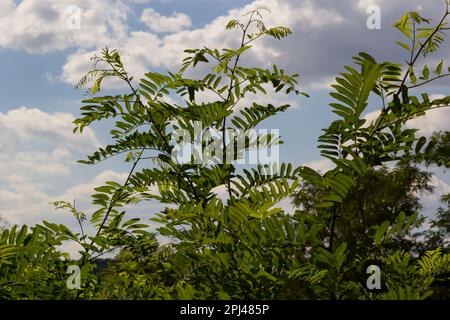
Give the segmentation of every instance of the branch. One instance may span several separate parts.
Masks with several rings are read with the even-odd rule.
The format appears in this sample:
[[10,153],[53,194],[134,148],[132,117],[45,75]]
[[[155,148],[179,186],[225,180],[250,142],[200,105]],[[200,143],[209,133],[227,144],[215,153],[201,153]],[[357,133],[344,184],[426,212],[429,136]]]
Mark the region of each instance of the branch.
[[[409,66],[412,68],[422,53],[426,46],[440,29],[448,15],[450,14],[447,7],[447,9],[445,13],[440,21],[434,30],[426,40],[426,41],[422,43],[417,53],[412,61],[411,60]],[[408,69],[404,77],[396,94],[399,95],[406,81],[410,71]]]
[[417,88],[418,87],[429,83],[435,80],[443,78],[448,77],[450,76],[450,73],[448,74],[437,76],[421,83],[411,86],[407,87],[409,89]]
[[[443,16],[438,24],[434,30],[426,40],[425,42],[421,44],[417,53],[414,58],[410,61],[409,66],[410,67],[412,68],[418,59],[424,49],[434,36],[441,28],[449,14],[450,14],[448,5],[447,5],[445,14]],[[396,95],[399,95],[409,75],[409,68],[408,68],[396,93]],[[383,112],[378,119],[375,127],[373,133],[372,131],[371,138],[379,128],[384,117],[385,117],[386,113]],[[411,56],[412,57],[413,55],[413,50]]]
[[450,105],[445,105],[443,106],[438,106],[430,108],[426,110],[423,110],[417,111],[402,117],[392,122],[381,127],[376,128],[374,131],[381,131],[386,128],[390,126],[406,120],[406,121],[410,119],[407,119],[414,116],[417,114],[425,112],[432,110],[448,107],[450,107]]

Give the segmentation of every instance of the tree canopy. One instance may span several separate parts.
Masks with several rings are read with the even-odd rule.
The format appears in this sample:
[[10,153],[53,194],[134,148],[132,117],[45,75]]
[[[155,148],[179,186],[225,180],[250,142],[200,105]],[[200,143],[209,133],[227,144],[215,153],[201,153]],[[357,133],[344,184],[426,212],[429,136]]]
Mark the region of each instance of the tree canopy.
[[[99,148],[80,163],[99,166],[106,159],[123,157],[131,168],[124,184],[112,181],[96,188],[91,200],[97,210],[91,214],[79,210],[67,201],[54,202],[55,208],[67,210],[79,224],[80,230],[71,230],[66,226],[45,221],[32,227],[16,226],[0,231],[0,298],[77,299],[420,299],[449,297],[443,287],[449,286],[450,258],[448,251],[448,208],[440,210],[424,240],[415,235],[425,220],[417,192],[432,192],[430,174],[418,168],[419,163],[449,168],[449,134],[445,131],[427,139],[405,124],[431,110],[449,106],[450,96],[433,100],[424,90],[432,82],[448,74],[441,62],[432,68],[423,64],[444,42],[449,6],[446,2],[442,19],[434,26],[417,12],[408,12],[394,25],[407,40],[398,43],[408,52],[406,65],[377,60],[368,53],[359,53],[334,81],[330,109],[338,117],[323,132],[318,141],[322,156],[332,161],[334,167],[322,174],[306,166],[296,167],[289,163],[266,163],[244,168],[237,163],[253,150],[275,147],[283,141],[272,133],[253,131],[265,120],[287,110],[290,105],[248,103],[253,97],[268,94],[309,96],[300,89],[298,74],[292,74],[275,65],[268,68],[244,65],[242,57],[254,50],[254,43],[267,36],[285,42],[292,31],[286,26],[266,26],[263,18],[266,8],[260,7],[246,14],[244,21],[232,20],[224,27],[235,33],[241,44],[236,48],[217,49],[206,47],[187,49],[181,68],[176,72],[147,72],[138,83],[129,75],[118,50],[105,48],[94,60],[93,69],[79,81],[78,87],[88,86],[91,96],[82,102],[80,117],[74,121],[74,133],[80,133],[95,122],[112,123],[110,131],[111,144]],[[127,216],[127,207],[156,201],[166,206],[161,212],[150,212],[145,220]],[[102,95],[102,83],[109,78],[121,81],[127,89],[114,95]],[[182,157],[183,133],[194,138],[199,131],[203,139],[187,157]],[[82,247],[80,259],[75,261],[57,247],[66,241],[78,243]],[[382,273],[381,288],[374,289],[367,285],[367,269],[377,265]],[[81,269],[80,285],[77,289],[67,285],[67,269],[70,265]],[[378,117],[370,123],[364,116],[373,97],[381,106]],[[279,205],[282,200],[292,198],[298,208],[290,212]],[[120,253],[106,265],[98,259],[115,250]],[[85,234],[83,227],[88,222],[95,227],[95,234]],[[189,78],[189,70],[206,71],[201,77]],[[198,97],[203,91],[215,97],[206,102]],[[147,218],[158,225],[156,231],[150,231]],[[428,240],[433,246],[419,246]]]

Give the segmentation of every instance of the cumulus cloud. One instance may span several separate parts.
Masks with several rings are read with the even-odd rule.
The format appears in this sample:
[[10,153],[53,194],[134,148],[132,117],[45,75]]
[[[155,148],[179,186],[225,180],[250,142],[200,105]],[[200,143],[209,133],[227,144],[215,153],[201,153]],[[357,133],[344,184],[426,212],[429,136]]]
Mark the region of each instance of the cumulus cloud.
[[68,176],[70,173],[69,165],[72,159],[70,151],[67,149],[55,149],[50,153],[35,151],[18,152],[11,161],[21,172],[27,171],[28,172],[32,172],[43,175]]
[[[107,170],[99,174],[88,182],[73,186],[56,195],[53,195],[46,191],[44,187],[37,181],[33,181],[27,177],[19,174],[9,175],[8,183],[6,187],[0,187],[0,215],[11,224],[20,223],[38,223],[42,220],[48,218],[50,214],[55,212],[52,205],[48,203],[52,201],[63,200],[71,202],[76,200],[77,208],[81,210],[87,210],[92,208],[90,195],[94,192],[94,188],[98,187],[108,181],[122,182],[126,178],[126,174],[122,174],[111,170]],[[5,176],[0,176],[0,181],[6,182],[1,178]]]
[[[231,10],[225,14],[217,17],[202,27],[186,31],[187,23],[172,33],[161,36],[151,32],[163,31],[161,20],[178,17],[178,15],[164,16],[151,9],[145,10],[141,17],[154,16],[152,23],[154,27],[150,32],[143,30],[134,30],[129,32],[128,36],[111,43],[100,43],[109,46],[116,45],[127,53],[127,65],[136,77],[140,77],[145,71],[155,67],[162,67],[176,69],[181,62],[184,49],[194,47],[198,44],[214,48],[237,47],[239,43],[239,37],[235,32],[223,30],[229,19],[242,18],[242,14],[260,5],[267,5],[271,10],[271,14],[265,14],[265,21],[269,26],[282,25],[289,26],[293,31],[293,35],[289,40],[279,41],[268,38],[255,43],[255,48],[244,63],[249,61],[257,65],[267,66],[276,63],[288,70],[300,73],[303,86],[309,90],[319,90],[328,89],[336,74],[341,71],[343,66],[351,63],[349,58],[361,51],[369,52],[380,60],[390,59],[400,63],[405,59],[404,52],[394,43],[402,36],[391,27],[378,30],[368,30],[366,23],[368,16],[366,10],[368,6],[375,4],[380,7],[383,25],[391,25],[407,10],[415,9],[419,5],[405,0],[395,2],[382,0],[378,1],[360,1],[357,7],[349,1],[337,0],[332,2],[325,0],[289,0],[285,1],[266,0],[254,2]],[[63,79],[71,84],[89,69],[91,63],[86,58],[86,49],[70,56],[65,66]],[[441,7],[432,5],[433,0],[421,0],[420,3],[427,8],[426,16],[435,17],[439,15]],[[444,48],[444,56],[448,50]],[[79,68],[72,68],[75,64]]]
[[[97,47],[98,43],[113,43],[118,39],[125,37],[128,29],[126,21],[131,8],[122,1],[116,0],[111,1],[99,0],[23,0],[17,3],[7,0],[5,4],[3,0],[0,12],[6,12],[0,21],[0,47],[24,50],[31,53],[43,53],[61,50],[71,47],[91,48]],[[70,23],[71,19],[79,19],[80,23],[79,27],[72,28]]]
[[5,113],[0,112],[0,145],[4,148],[10,148],[18,143],[26,141],[37,142],[44,142],[52,144],[55,147],[67,147],[77,150],[82,150],[91,149],[97,147],[99,143],[93,131],[88,127],[81,136],[72,134],[74,115],[67,113],[58,112],[51,114],[36,108],[20,107],[15,109],[12,109]]
[[4,0],[0,2],[0,16],[7,16],[12,10],[14,6],[14,4],[13,0]]
[[75,152],[86,152],[96,147],[99,143],[93,131],[89,129],[82,135],[75,136],[72,132],[74,115],[59,112],[51,114],[36,108],[19,107],[4,113],[0,112],[0,215],[11,223],[36,222],[43,218],[44,214],[50,212],[48,201],[50,200],[49,189],[53,189],[57,178],[70,176],[76,162],[72,155]]
[[308,167],[314,170],[319,172],[319,173],[323,174],[332,169],[336,166],[334,164],[331,160],[327,159],[320,159],[322,160],[318,160],[304,163],[303,165]]
[[24,179],[20,179],[17,177],[15,183],[10,183],[6,188],[0,187],[0,215],[10,224],[19,224],[25,222],[36,223],[47,213],[49,208],[48,203],[48,195],[40,188],[36,185],[30,183]]
[[431,184],[435,187],[437,192],[435,194],[439,197],[443,195],[450,194],[450,185],[436,176],[433,176],[432,179]]
[[[243,108],[250,107],[254,103],[264,106],[271,104],[275,106],[288,105],[293,109],[300,109],[299,101],[291,96],[283,95],[275,92],[275,89],[271,88],[267,88],[267,95],[255,94],[248,92],[245,97],[238,102],[234,108],[235,111],[239,111],[245,109]],[[196,94],[196,103],[207,103],[216,101],[221,99],[217,94],[211,91],[201,91]]]
[[379,116],[381,112],[378,110],[376,111],[370,112],[365,114],[363,117],[366,121],[366,126],[374,122]]
[[[312,90],[328,89],[330,82],[343,66],[350,63],[350,57],[360,51],[369,52],[380,60],[388,59],[400,62],[406,58],[402,49],[394,44],[402,36],[390,26],[406,11],[426,8],[424,15],[437,19],[443,8],[433,0],[412,1],[408,0],[391,1],[385,0],[360,0],[356,3],[346,0],[288,0],[284,1],[270,0],[256,1],[231,10],[199,28],[187,30],[191,25],[191,20],[184,12],[175,12],[166,16],[152,9],[152,1],[140,0],[127,1],[123,0],[24,0],[17,2],[3,0],[0,9],[4,17],[0,21],[0,46],[32,52],[48,52],[70,48],[76,48],[68,57],[61,76],[64,81],[73,84],[92,66],[88,58],[105,46],[118,48],[128,53],[127,66],[136,77],[140,77],[146,70],[157,67],[177,68],[182,60],[183,50],[197,45],[218,48],[238,46],[239,38],[234,32],[225,31],[224,27],[230,19],[242,18],[242,14],[260,5],[268,6],[273,13],[264,15],[267,25],[287,25],[295,32],[289,41],[280,41],[265,39],[255,45],[251,58],[253,63],[265,66],[276,63],[301,74],[304,86]],[[380,7],[383,28],[379,30],[368,30],[366,23],[368,16],[366,9],[373,4]],[[66,26],[71,14],[67,9],[73,4],[81,8],[81,30],[72,30]],[[129,19],[136,14],[149,27],[145,30],[132,30]],[[141,12],[134,12],[136,3],[149,5]],[[448,49],[444,48],[443,55],[448,55]]]
[[161,14],[150,8],[146,8],[143,12],[141,16],[141,21],[147,25],[150,30],[158,33],[163,32],[178,32],[186,28],[191,26],[192,22],[189,16],[183,13],[173,12],[172,15],[168,16],[161,15]]
[[[435,132],[444,131],[449,131],[450,115],[450,107],[442,107],[434,110],[430,110],[424,115],[413,119],[407,122],[406,125],[407,128],[415,129],[419,129],[418,135],[421,135],[429,137]],[[380,114],[380,111],[374,111],[366,114],[364,117],[367,121],[366,124],[369,124],[377,119]],[[439,99],[446,97],[440,94],[430,94],[430,100]]]
[[118,183],[123,183],[127,177],[127,173],[119,173],[111,170],[107,170],[97,175],[97,176],[89,182],[71,187],[64,191],[64,193],[59,198],[64,200],[71,201],[77,198],[77,202],[82,202],[86,207],[90,201],[90,196],[94,191],[95,188],[103,184],[108,181],[114,181]]
[[[112,43],[99,41],[99,47],[118,45],[118,48],[125,52],[125,61],[132,74],[139,78],[146,70],[156,67],[177,68],[182,61],[184,49],[198,46],[207,46],[213,48],[237,47],[240,41],[239,35],[232,31],[226,31],[224,27],[230,19],[242,18],[242,14],[251,10],[262,4],[270,7],[272,14],[265,14],[265,21],[268,26],[285,25],[289,26],[297,33],[305,35],[324,29],[328,26],[344,24],[345,20],[344,16],[328,6],[323,8],[312,1],[306,0],[284,1],[266,0],[264,1],[257,1],[242,7],[233,9],[224,15],[217,17],[199,29],[185,30],[191,24],[187,16],[175,13],[170,16],[164,16],[151,9],[145,9],[142,15],[142,20],[150,27],[150,32],[133,30],[129,32],[128,36]],[[290,66],[289,56],[297,57],[298,43],[297,39],[288,41],[289,45],[280,46],[281,42],[267,39],[255,43],[255,49],[249,57],[253,64],[268,66],[281,61]],[[69,56],[65,65],[62,79],[73,85],[91,66],[88,56],[93,56],[95,51],[81,50]],[[151,32],[173,32],[163,36],[159,36]],[[298,71],[298,60],[293,70]],[[169,28],[169,20],[172,27]]]
[[426,115],[410,121],[407,126],[410,128],[416,128],[420,130],[419,133],[426,136],[429,136],[436,132],[448,130],[450,129],[449,125],[450,121],[450,107],[448,108],[443,108],[427,111]]
[[[127,174],[106,170],[85,183],[73,186],[55,196],[48,193],[36,181],[32,181],[26,177],[16,174],[15,177],[10,179],[7,188],[1,187],[2,177],[0,173],[0,215],[9,225],[20,224],[34,225],[45,220],[58,223],[62,223],[75,232],[79,232],[79,226],[73,217],[67,212],[62,212],[56,211],[50,203],[50,201],[63,200],[70,202],[76,201],[76,208],[89,214],[93,212],[90,195],[94,192],[94,188],[98,187],[108,181],[115,181],[121,183],[126,179]],[[80,246],[73,242],[65,242],[60,248],[61,250],[70,253],[73,259],[79,257]],[[92,235],[95,231],[89,223],[84,223],[84,231]],[[63,151],[56,151],[56,156],[62,156]],[[0,170],[3,166],[0,162]]]
[[434,187],[434,192],[432,193],[427,193],[423,195],[422,194],[422,199],[424,202],[426,207],[433,210],[437,209],[440,205],[440,200],[443,195],[445,195],[450,194],[450,185],[445,181],[439,177],[435,175],[433,175],[430,182],[430,185]]
[[[450,129],[449,125],[450,121],[450,107],[444,107],[428,111],[425,116],[419,117],[408,122],[407,125],[410,128],[416,128],[420,130],[420,134],[427,136],[431,136],[434,132],[445,131]],[[446,96],[438,94],[434,94],[430,96],[430,100],[441,99]]]

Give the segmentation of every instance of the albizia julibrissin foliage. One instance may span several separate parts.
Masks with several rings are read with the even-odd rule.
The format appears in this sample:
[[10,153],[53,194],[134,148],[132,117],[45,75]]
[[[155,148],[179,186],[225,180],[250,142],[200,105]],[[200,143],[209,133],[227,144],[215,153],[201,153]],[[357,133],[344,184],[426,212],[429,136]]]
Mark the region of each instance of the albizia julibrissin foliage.
[[[126,181],[122,184],[112,181],[98,187],[92,198],[97,210],[88,217],[97,232],[88,235],[83,231],[88,215],[66,202],[56,202],[55,207],[67,209],[82,227],[77,232],[64,226],[47,222],[31,227],[14,227],[0,232],[0,298],[95,299],[262,299],[289,298],[312,299],[422,299],[439,297],[440,285],[449,283],[450,257],[443,247],[417,253],[393,244],[410,236],[423,220],[418,212],[400,212],[394,219],[378,224],[365,226],[364,232],[346,240],[338,228],[350,215],[348,202],[362,186],[368,172],[387,163],[414,162],[450,167],[447,133],[428,138],[416,136],[417,130],[404,126],[412,119],[422,116],[428,111],[450,105],[450,96],[434,100],[420,91],[433,81],[450,75],[443,61],[431,68],[423,61],[436,52],[444,41],[449,5],[446,1],[443,18],[435,25],[415,12],[406,13],[395,26],[406,38],[400,45],[406,50],[407,64],[399,65],[388,61],[380,62],[367,53],[359,53],[337,78],[333,87],[331,109],[337,116],[318,140],[322,155],[334,162],[335,168],[321,174],[308,167],[282,163],[271,169],[270,175],[264,165],[242,170],[234,161],[256,145],[254,140],[238,144],[238,138],[226,135],[227,129],[251,130],[266,119],[286,110],[289,106],[246,104],[259,95],[307,95],[298,89],[298,75],[288,73],[276,66],[267,69],[242,65],[242,57],[252,50],[254,42],[267,36],[282,40],[291,34],[290,28],[265,26],[262,15],[266,8],[259,8],[247,14],[244,22],[232,19],[225,28],[238,33],[240,44],[236,49],[188,49],[181,68],[177,73],[147,72],[137,85],[126,71],[119,51],[104,49],[100,57],[94,57],[94,68],[80,81],[79,86],[90,84],[91,97],[83,102],[82,115],[74,121],[76,133],[98,121],[114,124],[110,132],[113,143],[97,150],[82,162],[91,165],[123,155],[131,167]],[[194,121],[201,121],[205,132],[213,130],[221,135],[220,146],[237,151],[232,159],[219,155],[208,163],[179,163],[172,156],[175,147],[174,130],[181,128],[194,134]],[[278,207],[280,201],[290,197],[306,183],[318,192],[311,208],[287,212]],[[125,208],[139,203],[143,207],[147,201],[157,201],[167,206],[162,212],[149,212],[147,218],[158,224],[157,231],[150,232],[145,220],[127,218]],[[128,89],[124,94],[99,96],[103,79],[121,80]],[[382,271],[381,290],[371,290],[366,286],[367,267],[376,263]],[[64,241],[74,241],[81,245],[81,258],[75,262],[56,248]],[[81,289],[69,289],[66,284],[68,265],[81,267]],[[377,118],[369,123],[363,117],[369,106],[369,101],[377,101],[381,107]],[[121,251],[106,268],[98,269],[98,257],[114,250]],[[258,141],[269,147],[283,142],[271,134],[259,134]],[[194,79],[188,78],[189,71],[201,65],[210,72]],[[207,103],[198,98],[202,92],[214,97]],[[225,190],[226,196],[218,197],[217,189]],[[159,244],[156,238],[164,238],[164,244]]]

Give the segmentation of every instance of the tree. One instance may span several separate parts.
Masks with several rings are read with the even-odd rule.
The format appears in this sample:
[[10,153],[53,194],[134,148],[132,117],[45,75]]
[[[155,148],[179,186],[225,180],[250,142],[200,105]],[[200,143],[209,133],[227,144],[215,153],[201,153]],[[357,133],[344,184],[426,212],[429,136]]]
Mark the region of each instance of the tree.
[[[428,65],[422,68],[422,76],[416,77],[416,65],[420,57],[425,57],[436,52],[440,44],[444,41],[445,21],[450,13],[447,0],[443,17],[434,28],[422,28],[422,24],[429,24],[429,20],[422,17],[416,12],[408,12],[394,26],[404,34],[411,44],[398,43],[408,51],[409,57],[405,72],[400,65],[389,62],[378,62],[365,52],[353,58],[357,67],[346,67],[346,71],[337,78],[331,94],[335,101],[329,105],[340,118],[330,125],[319,139],[319,147],[323,156],[333,161],[336,167],[322,175],[309,168],[303,168],[300,175],[319,192],[315,205],[304,201],[309,206],[315,206],[321,212],[319,220],[323,221],[322,231],[327,235],[326,240],[321,244],[328,249],[317,248],[317,259],[326,267],[322,282],[332,299],[347,297],[357,294],[371,298],[423,299],[432,295],[431,287],[438,272],[436,267],[448,270],[448,257],[439,250],[427,253],[418,260],[414,259],[410,253],[394,248],[385,248],[396,238],[406,235],[421,222],[415,213],[408,217],[403,211],[393,220],[388,220],[379,225],[371,225],[368,238],[363,238],[352,244],[352,250],[347,250],[348,246],[346,242],[339,243],[339,223],[346,206],[351,203],[352,191],[357,190],[364,176],[374,168],[388,162],[395,162],[413,159],[420,161],[430,157],[437,143],[435,138],[430,139],[428,145],[425,137],[416,138],[416,129],[405,129],[404,124],[418,115],[422,115],[429,110],[448,106],[450,101],[449,97],[431,100],[426,93],[422,93],[420,98],[412,94],[412,91],[444,76],[441,62],[434,71],[436,77],[431,77]],[[388,292],[372,293],[356,289],[360,284],[354,280],[352,275],[361,273],[361,266],[372,260],[377,260],[388,273],[384,285]],[[378,96],[381,106],[380,114],[376,120],[368,124],[362,116],[367,107],[371,95]],[[419,263],[422,270],[417,274],[417,267],[412,266],[413,263]],[[447,161],[438,161],[437,165],[448,165]],[[427,288],[421,287],[420,282],[427,283]],[[428,274],[428,280],[419,278]]]
[[[54,203],[57,208],[67,209],[79,223],[79,232],[45,221],[31,230],[15,228],[1,232],[0,255],[1,281],[8,284],[2,295],[7,297],[48,296],[41,290],[34,291],[22,290],[22,276],[40,288],[51,289],[51,297],[73,299],[268,299],[281,298],[320,299],[414,299],[439,298],[436,281],[449,278],[450,255],[440,248],[416,256],[395,244],[420,225],[419,204],[411,191],[428,189],[429,175],[403,163],[444,159],[438,138],[416,137],[417,129],[405,129],[404,124],[432,109],[449,106],[450,97],[432,100],[426,93],[416,96],[413,91],[447,75],[442,72],[442,63],[435,68],[436,77],[432,78],[428,67],[422,69],[422,76],[416,77],[418,59],[435,52],[444,39],[445,21],[450,13],[448,0],[443,18],[434,28],[422,28],[430,22],[415,12],[407,12],[395,26],[411,41],[411,45],[401,43],[410,58],[406,67],[389,62],[379,62],[367,53],[361,53],[354,57],[354,66],[349,66],[336,78],[330,107],[340,117],[327,128],[318,140],[322,155],[335,163],[334,168],[322,174],[304,166],[296,168],[290,164],[258,165],[241,171],[234,162],[251,149],[274,146],[282,142],[278,137],[266,133],[246,134],[264,120],[286,110],[289,106],[240,105],[253,95],[267,94],[270,88],[277,94],[302,94],[297,88],[297,75],[289,75],[277,66],[266,69],[244,66],[241,57],[255,49],[253,43],[263,37],[285,38],[291,33],[287,27],[266,27],[261,16],[266,9],[261,7],[248,13],[246,22],[231,20],[225,28],[239,30],[240,47],[233,49],[188,49],[181,69],[175,73],[148,72],[137,86],[122,63],[119,51],[105,48],[100,57],[94,57],[94,68],[79,82],[80,87],[92,83],[90,90],[92,97],[84,101],[80,118],[76,119],[74,132],[79,132],[96,121],[115,122],[110,132],[113,143],[99,149],[80,162],[91,165],[122,155],[131,167],[124,184],[111,181],[97,188],[92,198],[97,210],[89,217],[96,230],[94,234],[86,234],[83,227],[88,215],[66,202]],[[125,207],[147,201],[159,201],[167,206],[151,218],[160,225],[154,234],[141,219],[126,217]],[[371,198],[361,202],[356,197],[373,193],[369,179],[398,188],[398,194],[384,194],[390,206],[389,211],[376,208],[380,199]],[[82,290],[74,292],[63,287],[63,267],[75,263],[81,268]],[[294,213],[284,212],[277,203],[293,195],[300,185],[314,196],[300,194],[302,208]],[[82,245],[80,261],[71,261],[55,248],[68,239]],[[366,267],[375,264],[383,271],[381,292],[366,286]],[[108,78],[119,79],[128,89],[127,93],[100,96],[103,81]],[[370,124],[363,117],[372,96],[378,97],[382,108],[378,118]],[[184,137],[194,137],[198,129],[205,138],[186,159],[179,146],[189,146]],[[121,250],[117,258],[107,268],[96,272],[96,260],[112,250]],[[202,77],[188,78],[186,73],[201,64],[212,70]],[[58,279],[34,278],[34,271],[48,268]],[[201,102],[198,94],[205,91],[216,97],[211,101]],[[401,164],[392,173],[382,167],[388,162]],[[199,151],[207,150],[208,161],[198,161]],[[356,234],[348,233],[344,224],[349,224]],[[447,161],[435,161],[436,165],[447,166]],[[364,211],[356,222],[354,218],[360,209]],[[158,244],[157,237],[164,237],[165,241]],[[179,97],[174,104],[168,97]],[[220,188],[226,194],[219,197]]]
[[[111,182],[98,189],[93,202],[100,207],[90,220],[97,228],[97,234],[87,243],[81,265],[85,266],[92,252],[101,253],[116,247],[127,246],[127,241],[117,233],[126,229],[140,232],[147,226],[135,220],[123,221],[124,213],[119,210],[123,205],[148,200],[156,200],[170,206],[151,220],[163,225],[157,230],[161,235],[174,240],[170,245],[161,246],[155,254],[169,256],[159,263],[159,278],[166,280],[159,284],[163,288],[154,297],[170,295],[177,298],[270,298],[280,282],[275,276],[286,277],[283,265],[290,265],[289,255],[281,256],[279,250],[280,245],[286,246],[285,253],[295,250],[296,237],[291,226],[291,218],[275,205],[295,189],[297,176],[291,165],[259,166],[255,169],[238,172],[234,163],[252,148],[270,147],[280,143],[279,137],[267,133],[250,136],[249,132],[265,119],[287,109],[289,105],[242,105],[243,109],[237,110],[243,100],[257,94],[266,94],[270,87],[277,93],[301,94],[296,87],[298,75],[289,75],[276,66],[266,69],[241,65],[241,57],[251,49],[254,42],[263,37],[284,38],[292,32],[286,27],[267,28],[262,19],[262,13],[268,9],[261,7],[248,13],[246,22],[231,20],[225,28],[239,31],[240,45],[237,49],[189,49],[180,71],[174,74],[147,73],[136,88],[121,61],[119,51],[105,49],[101,57],[95,57],[95,68],[80,81],[81,86],[93,79],[92,94],[97,94],[105,77],[114,77],[123,81],[130,89],[130,93],[116,96],[97,96],[85,101],[82,117],[75,121],[77,132],[95,121],[119,117],[111,134],[116,143],[100,149],[83,162],[93,164],[125,152],[133,167],[124,185]],[[215,150],[207,160],[197,164],[193,154],[187,163],[177,160],[177,135],[181,128],[192,138],[198,128],[204,136],[219,135]],[[200,64],[208,64],[212,71],[199,79],[187,79],[186,72]],[[177,94],[184,98],[183,105],[167,103],[164,98],[170,94]],[[202,103],[198,102],[198,93],[204,91],[214,94],[214,100]],[[139,164],[151,157],[154,167],[140,169]],[[222,187],[227,195],[224,201],[213,191]],[[214,143],[210,137],[201,147],[207,147]],[[195,121],[201,121],[202,128],[195,127]],[[272,261],[277,261],[278,267],[274,268]]]
[[444,248],[448,252],[448,248],[450,240],[450,194],[441,197],[441,201],[443,206],[438,209],[436,214],[436,218],[431,221],[431,225],[429,229],[425,232],[427,248],[432,249],[440,248]]
[[[359,239],[364,239],[370,233],[373,226],[380,225],[385,221],[393,221],[399,215],[404,212],[408,218],[421,211],[422,207],[419,196],[421,193],[432,192],[434,188],[430,185],[431,174],[407,163],[399,163],[394,169],[390,170],[386,167],[374,168],[368,168],[350,191],[348,196],[339,209],[337,213],[335,236],[338,243],[346,242],[350,247],[357,244]],[[305,181],[293,196],[293,203],[303,211],[322,216],[327,209],[320,207],[320,196],[324,195],[327,191]],[[414,242],[403,237],[397,242],[391,244],[396,247],[410,250]]]

